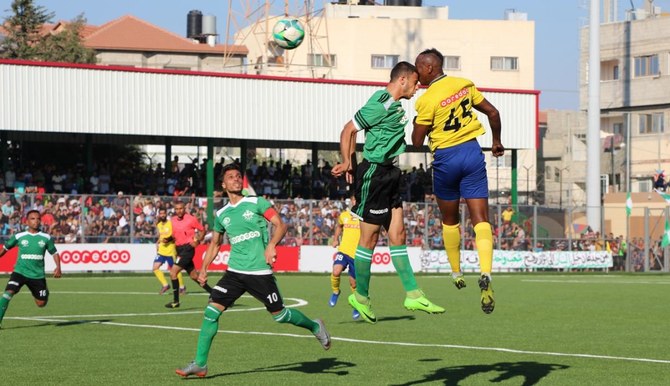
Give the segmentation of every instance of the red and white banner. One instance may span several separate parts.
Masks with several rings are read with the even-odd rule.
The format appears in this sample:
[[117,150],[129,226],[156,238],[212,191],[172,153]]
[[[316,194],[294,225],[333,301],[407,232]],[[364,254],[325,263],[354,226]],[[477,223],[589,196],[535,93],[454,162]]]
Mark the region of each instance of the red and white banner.
[[[150,272],[156,255],[156,246],[152,244],[58,244],[57,248],[61,258],[61,268],[63,272],[74,272],[125,271],[138,272],[145,271]],[[299,247],[277,247],[277,260],[273,269],[278,272],[282,271],[293,272],[298,271]],[[224,271],[227,267],[230,250],[230,245],[222,245],[219,253],[208,269],[211,271]],[[0,273],[7,273],[12,272],[17,258],[17,248],[11,248],[0,260]],[[203,258],[207,249],[207,245],[199,245],[196,249],[194,263],[197,269],[201,267]],[[45,270],[48,276],[55,268],[55,264],[51,255],[47,253],[45,257]]]
[[[301,246],[301,252],[299,272],[331,272],[334,259],[337,249],[329,246]],[[391,260],[390,251],[388,247],[379,247],[374,250],[372,258],[371,272],[377,272],[381,273],[396,272]],[[412,267],[415,272],[421,271],[421,249],[417,247],[409,247],[408,250],[409,259]]]
[[[274,272],[298,272],[299,251],[299,247],[289,247],[279,246],[276,247],[277,255],[277,259],[273,267]],[[227,269],[228,265],[227,265],[230,253],[230,245],[225,244],[221,246],[217,256],[210,265],[208,271],[223,271]],[[196,249],[194,261],[196,268],[200,268],[208,246],[206,245],[199,245]]]

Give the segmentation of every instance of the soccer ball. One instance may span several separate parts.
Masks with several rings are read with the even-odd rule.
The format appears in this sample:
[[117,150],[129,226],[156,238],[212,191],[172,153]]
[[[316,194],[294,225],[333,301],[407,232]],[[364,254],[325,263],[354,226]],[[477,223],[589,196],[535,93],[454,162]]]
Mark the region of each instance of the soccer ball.
[[298,19],[282,19],[277,22],[273,28],[273,34],[272,36],[275,43],[280,47],[286,49],[296,49],[302,42],[305,35],[304,28]]

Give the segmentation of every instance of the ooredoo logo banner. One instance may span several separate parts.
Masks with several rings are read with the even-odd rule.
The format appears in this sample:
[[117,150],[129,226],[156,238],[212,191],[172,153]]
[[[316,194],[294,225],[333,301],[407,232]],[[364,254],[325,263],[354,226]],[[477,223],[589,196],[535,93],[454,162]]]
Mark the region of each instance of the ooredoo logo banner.
[[102,263],[125,264],[129,263],[131,259],[130,251],[121,249],[122,250],[71,250],[60,252],[61,264],[89,264],[87,263],[97,264]]
[[[155,244],[62,244],[57,246],[61,261],[61,267],[64,272],[99,271],[150,271],[156,254],[156,249]],[[45,256],[45,270],[49,272],[55,269],[55,264],[51,255]]]

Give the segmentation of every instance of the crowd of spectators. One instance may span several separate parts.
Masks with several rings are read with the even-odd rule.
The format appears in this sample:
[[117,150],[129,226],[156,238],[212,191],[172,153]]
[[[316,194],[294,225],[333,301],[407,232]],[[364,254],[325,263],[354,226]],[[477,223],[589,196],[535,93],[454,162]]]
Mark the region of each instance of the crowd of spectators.
[[[186,203],[186,209],[203,223],[207,224],[206,209],[207,201],[204,197],[203,174],[206,159],[198,166],[195,161],[182,166],[176,156],[167,173],[160,164],[140,178],[122,177],[120,182],[105,168],[85,182],[80,172],[62,171],[50,166],[29,172],[22,170],[17,173],[9,170],[0,181],[0,242],[4,242],[10,235],[23,229],[25,216],[28,210],[35,209],[42,213],[43,229],[51,234],[58,243],[154,243],[156,238],[156,214],[159,208],[165,208],[171,213],[172,204],[176,199]],[[315,169],[309,161],[295,168],[288,160],[283,164],[270,160],[259,162],[253,159],[247,171],[248,179],[258,195],[262,195],[273,201],[289,229],[283,241],[284,245],[330,245],[339,214],[348,207],[348,190],[342,179],[334,179],[330,173],[331,167],[328,162]],[[532,236],[532,221],[513,221],[515,211],[507,206],[498,216],[497,207],[493,206],[491,212],[496,249],[522,251],[572,251],[607,250],[613,253],[616,269],[623,269],[626,249],[624,238],[587,231],[569,238],[556,237],[540,239]],[[407,245],[438,250],[443,248],[441,216],[432,196],[431,172],[421,165],[403,173],[402,187],[407,238]],[[644,270],[644,245],[641,239],[632,239],[630,249],[630,263],[633,270]],[[466,215],[463,222],[463,247],[468,250],[474,250],[475,233]],[[652,269],[659,269],[664,250],[655,242],[650,249],[648,266]],[[223,204],[222,194],[215,194],[215,209]],[[223,160],[215,165],[215,176],[219,176]],[[116,190],[119,186],[130,187],[131,192]],[[387,237],[381,237],[378,245],[384,245]],[[136,179],[144,181],[139,183],[128,183]]]
[[[161,163],[145,165],[120,160],[102,165],[95,164],[89,173],[85,173],[82,166],[71,168],[58,167],[52,164],[41,166],[33,164],[28,168],[10,168],[0,175],[0,192],[70,194],[109,195],[119,191],[132,195],[186,197],[193,195],[204,196],[207,190],[205,186],[207,159],[203,158],[199,164],[198,158],[183,164],[176,155],[166,169]],[[346,198],[348,187],[343,177],[337,179],[331,175],[332,167],[328,161],[321,161],[321,165],[312,165],[311,161],[295,166],[289,161],[280,162],[270,159],[259,161],[253,158],[245,171],[248,181],[257,194],[276,199],[302,198],[307,199],[329,199],[334,200]],[[432,174],[421,165],[402,172],[401,189],[404,201],[417,202],[424,201],[427,195],[432,194]],[[222,158],[214,164],[215,188],[220,187],[220,175],[226,159]],[[239,158],[232,161],[239,163]]]

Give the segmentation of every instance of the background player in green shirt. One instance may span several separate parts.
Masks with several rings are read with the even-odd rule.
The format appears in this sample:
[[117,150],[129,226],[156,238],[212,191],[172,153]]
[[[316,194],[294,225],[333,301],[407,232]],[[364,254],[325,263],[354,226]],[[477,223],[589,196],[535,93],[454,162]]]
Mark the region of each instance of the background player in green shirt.
[[10,249],[15,246],[19,246],[16,264],[0,301],[0,325],[10,301],[14,295],[18,293],[23,286],[27,285],[33,296],[38,307],[43,307],[47,305],[49,293],[46,282],[44,267],[44,257],[47,250],[53,256],[56,266],[54,273],[55,278],[61,278],[60,257],[56,249],[53,239],[47,234],[40,231],[41,221],[40,213],[36,210],[32,210],[27,213],[27,220],[28,230],[12,235],[0,251],[0,259]]
[[[289,323],[310,330],[316,337],[324,349],[329,350],[331,342],[330,337],[321,319],[312,320],[295,308],[285,308],[271,267],[276,260],[276,247],[288,229],[270,202],[261,197],[242,195],[243,178],[239,167],[235,163],[224,166],[222,173],[222,187],[227,193],[230,202],[217,212],[213,230],[213,236],[206,253],[198,279],[199,283],[207,283],[207,268],[218,254],[224,233],[228,234],[231,247],[228,264],[228,269],[224,275],[212,289],[210,302],[206,308],[199,336],[195,360],[182,369],[177,369],[176,374],[185,377],[191,375],[203,377],[207,374],[207,361],[212,342],[218,330],[218,321],[223,311],[233,306],[234,302],[246,292],[262,302],[275,321],[282,323]],[[267,221],[273,225],[274,231],[270,238],[267,228]]]

